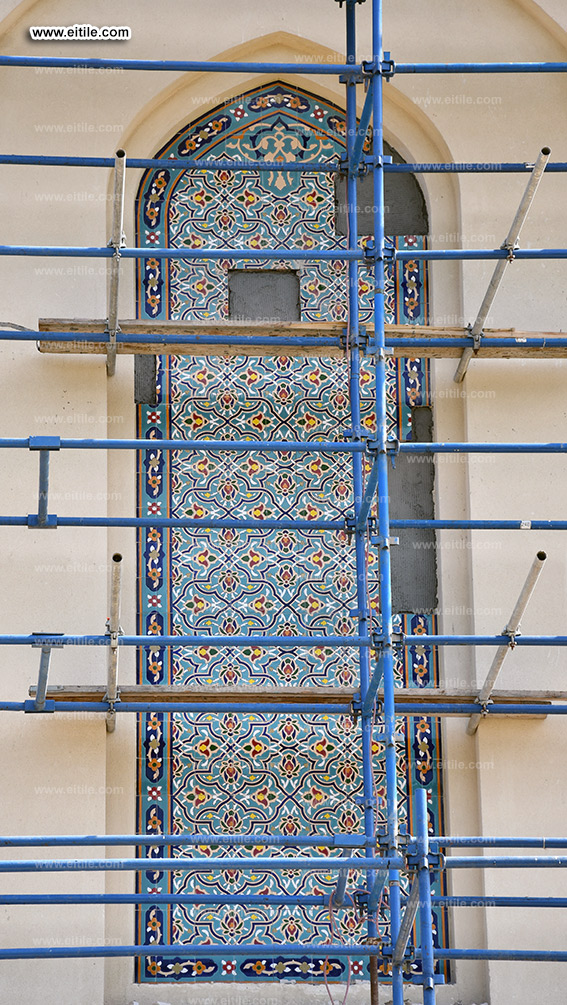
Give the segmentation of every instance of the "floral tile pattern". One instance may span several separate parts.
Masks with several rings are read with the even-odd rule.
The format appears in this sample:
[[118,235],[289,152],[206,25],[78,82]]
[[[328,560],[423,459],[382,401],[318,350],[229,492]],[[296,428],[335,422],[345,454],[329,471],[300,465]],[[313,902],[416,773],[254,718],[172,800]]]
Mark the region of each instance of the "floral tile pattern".
[[[334,235],[334,193],[330,175],[285,172],[286,161],[330,160],[344,152],[344,114],[304,92],[273,83],[253,91],[184,128],[159,155],[282,161],[281,172],[150,170],[141,184],[137,207],[140,243],[155,247],[155,257],[139,264],[139,316],[154,319],[216,320],[228,317],[228,268],[260,267],[230,258],[230,248],[341,248],[345,240]],[[338,454],[192,452],[159,450],[160,438],[343,440],[350,425],[348,359],[160,357],[158,405],[139,409],[139,435],[156,440],[138,464],[140,515],[204,517],[335,519],[352,509],[352,458]],[[350,716],[228,711],[194,715],[153,713],[140,717],[138,824],[141,833],[275,834],[288,837],[355,833],[361,829],[360,725]],[[139,628],[145,634],[343,634],[356,633],[354,548],[344,533],[148,528],[139,538]],[[316,849],[329,857],[329,872],[213,870],[198,874],[183,865],[188,851],[173,847],[179,871],[159,871],[164,848],[147,850],[152,865],[141,877],[141,891],[205,897],[200,905],[141,905],[137,915],[137,938],[156,947],[155,955],[137,962],[138,981],[193,981],[340,980],[367,976],[366,961],[345,958],[313,959],[301,954],[301,942],[362,940],[366,931],[354,901],[331,918],[328,901],[336,881],[332,849]],[[171,650],[155,645],[140,654],[140,681],[154,684],[357,685],[359,669],[357,649],[215,648],[214,644],[196,650]],[[434,721],[414,718],[399,722],[401,820],[406,819],[413,786],[427,786],[432,826],[441,828],[440,734]],[[347,321],[345,263],[281,262],[261,266],[295,268],[299,273],[302,319]],[[428,403],[429,377],[426,362],[415,359],[388,362],[387,386],[390,432],[404,439],[411,434],[411,406]],[[388,273],[388,319],[416,324],[426,321],[426,275],[423,263],[407,262]],[[397,661],[399,685],[434,686],[438,678],[436,654],[418,645]],[[226,247],[227,259],[201,264],[159,259],[160,247]],[[298,847],[271,849],[261,847],[202,847],[199,856],[257,857],[310,854]],[[225,959],[191,952],[191,944],[259,943],[258,955]],[[361,379],[363,425],[370,434],[375,429],[373,365],[364,358]],[[384,751],[378,719],[373,740],[378,821],[384,817]],[[369,595],[373,618],[380,624],[376,553],[368,546]],[[295,959],[263,956],[260,945],[267,940],[299,945]],[[360,268],[361,321],[372,320],[370,275]],[[433,618],[408,614],[402,628],[417,635],[431,630]],[[324,897],[318,904],[265,905],[265,896]],[[256,895],[257,904],[205,902],[226,895]],[[160,957],[159,944],[179,942],[178,957]],[[351,897],[365,876],[352,872],[347,886]],[[397,238],[402,247],[421,247],[424,238]],[[445,919],[438,912],[438,940],[445,940]],[[387,905],[383,904],[380,928],[387,931]]]

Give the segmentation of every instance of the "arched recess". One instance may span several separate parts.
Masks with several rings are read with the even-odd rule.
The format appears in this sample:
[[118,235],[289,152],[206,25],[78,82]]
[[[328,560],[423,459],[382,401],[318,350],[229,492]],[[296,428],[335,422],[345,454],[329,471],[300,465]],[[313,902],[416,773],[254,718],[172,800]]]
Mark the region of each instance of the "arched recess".
[[[282,160],[281,172],[150,170],[139,187],[136,214],[139,245],[152,247],[156,254],[138,269],[139,317],[215,321],[230,316],[230,279],[236,275],[294,275],[297,281],[302,319],[347,321],[346,272],[343,263],[243,262],[231,258],[230,248],[340,248],[345,240],[335,232],[335,196],[332,175],[285,172],[286,161],[332,160],[344,150],[344,111],[321,97],[279,81],[259,85],[182,128],[156,155]],[[159,361],[156,404],[139,406],[139,434],[157,440],[139,471],[139,514],[202,517],[337,519],[350,505],[351,460],[336,454],[290,455],[171,454],[159,451],[160,437],[339,438],[349,423],[347,358],[238,357],[163,358]],[[155,714],[142,717],[139,735],[139,827],[153,832],[274,833],[288,838],[357,831],[361,820],[358,728],[349,716],[250,714],[228,712],[186,717]],[[166,531],[155,528],[142,533],[139,544],[139,626],[141,634],[350,634],[355,632],[356,573],[351,545],[345,533],[252,530]],[[330,935],[327,906],[281,905],[267,908],[141,907],[138,917],[138,939],[157,942],[156,955],[138,963],[138,980],[323,980],[321,960],[240,959],[224,968],[213,956],[191,965],[190,943],[207,941],[320,941]],[[141,683],[230,687],[292,685],[357,687],[357,652],[348,650],[220,649],[211,646],[193,652],[149,648],[140,655]],[[253,890],[260,895],[330,896],[335,879],[273,873],[199,876],[158,872],[162,849],[154,849],[152,869],[140,877],[145,888],[218,895]],[[409,771],[400,780],[401,816],[407,816],[414,784],[430,788],[432,824],[442,831],[440,732],[433,721],[409,721],[401,743]],[[428,367],[418,359],[390,363],[388,388],[392,434],[410,436],[413,406],[428,405]],[[427,319],[427,282],[424,267],[413,261],[388,277],[389,318],[421,324]],[[399,682],[426,687],[439,683],[435,653],[421,647],[399,661]],[[201,264],[160,259],[160,247],[226,248],[226,259]],[[370,433],[374,427],[372,366],[368,360],[362,376],[363,422]],[[399,616],[399,626],[413,633],[431,631],[435,615],[409,611]],[[384,777],[383,750],[377,737],[374,747],[378,815],[383,813]],[[361,320],[372,318],[370,275],[360,269]],[[340,913],[339,928],[351,940],[361,929],[354,907]],[[370,606],[379,621],[376,555],[369,551]],[[175,960],[159,957],[159,941],[187,943],[187,955]],[[347,980],[348,961],[335,957],[327,963],[331,980]],[[405,247],[418,247],[425,238],[409,235],[395,239]],[[438,939],[446,937],[444,917],[438,914]]]

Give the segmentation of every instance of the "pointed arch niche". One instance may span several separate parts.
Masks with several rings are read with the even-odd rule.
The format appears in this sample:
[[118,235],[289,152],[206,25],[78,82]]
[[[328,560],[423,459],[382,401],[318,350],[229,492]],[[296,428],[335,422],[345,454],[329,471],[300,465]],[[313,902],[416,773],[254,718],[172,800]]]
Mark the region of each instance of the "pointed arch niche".
[[[259,282],[266,271],[293,274],[298,293],[296,309],[304,321],[347,320],[345,263],[238,262],[230,258],[230,247],[301,249],[343,247],[345,239],[336,229],[337,193],[332,175],[285,172],[286,161],[333,160],[344,153],[345,112],[327,100],[281,81],[252,88],[183,127],[155,156],[283,160],[281,172],[150,170],[142,179],[136,203],[137,242],[155,250],[155,256],[140,263],[136,282],[139,318],[214,321],[231,317],[231,277],[249,271]],[[138,434],[156,439],[156,447],[139,463],[138,492],[139,515],[335,519],[351,506],[351,458],[338,455],[254,454],[159,452],[160,437],[340,439],[349,425],[347,359],[219,356],[212,358],[158,357],[156,402],[139,405]],[[361,827],[360,727],[348,716],[231,713],[141,715],[138,736],[138,825],[141,832],[237,834],[268,832],[288,837],[353,832]],[[139,535],[139,631],[144,634],[354,634],[356,576],[351,545],[344,534],[229,530],[191,531],[150,528]],[[207,942],[326,941],[330,934],[328,906],[269,906],[260,902],[253,905],[140,905],[136,933],[142,943],[156,942],[156,955],[138,961],[137,981],[322,981],[324,962],[299,955],[294,960],[257,956],[224,961],[205,955],[196,963],[190,944]],[[212,645],[196,652],[149,648],[140,654],[139,681],[146,684],[211,685],[357,685],[358,667],[356,650],[217,649]],[[179,873],[159,872],[160,848],[154,848],[151,866],[140,878],[142,892],[230,894],[331,896],[333,875],[226,872],[196,875],[184,869],[181,848]],[[400,803],[406,815],[415,784],[428,787],[433,827],[443,834],[440,731],[431,719],[406,719],[401,745]],[[388,388],[390,429],[398,437],[409,437],[415,406],[429,406],[429,372],[425,360],[390,361]],[[427,321],[428,282],[423,263],[407,262],[388,275],[388,320],[416,324]],[[434,652],[419,646],[401,658],[397,669],[400,685],[430,687],[439,683]],[[226,248],[226,258],[212,263],[181,262],[160,258],[160,248]],[[399,612],[400,627],[412,634],[434,630],[435,610]],[[416,234],[398,234],[390,239],[404,247],[421,247],[425,239],[426,207],[416,182],[410,179],[421,214]],[[363,422],[370,433],[374,427],[372,366],[365,361],[362,378]],[[377,724],[374,751],[378,816],[384,815],[384,753]],[[339,913],[335,924],[348,942],[365,934],[353,907]],[[370,274],[360,269],[361,322],[372,317]],[[377,564],[369,551],[370,599],[374,618],[379,622]],[[348,960],[337,956],[326,963],[329,981],[347,980]],[[187,944],[177,958],[160,958],[159,942]],[[444,944],[447,922],[439,910],[436,937]],[[367,977],[365,961],[351,961],[352,976]],[[249,858],[261,850],[241,847],[236,853]],[[350,876],[350,892],[363,878]]]

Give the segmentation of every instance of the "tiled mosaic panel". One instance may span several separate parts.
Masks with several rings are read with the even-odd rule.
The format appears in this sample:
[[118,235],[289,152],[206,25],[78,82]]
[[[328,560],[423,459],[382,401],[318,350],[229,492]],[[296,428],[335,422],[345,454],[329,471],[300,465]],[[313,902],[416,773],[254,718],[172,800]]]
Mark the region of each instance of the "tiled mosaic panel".
[[[360,829],[360,729],[349,716],[242,714],[146,716],[140,734],[140,830],[230,834],[269,831],[290,836]],[[140,542],[140,630],[152,635],[164,632],[218,634],[267,632],[349,634],[357,630],[348,613],[355,605],[353,550],[343,534],[223,531],[196,533],[153,529]],[[349,425],[348,366],[344,360],[162,358],[160,404],[140,413],[140,434],[155,437],[342,439]],[[332,234],[333,192],[328,176],[248,173],[244,181],[224,171],[168,178],[155,171],[143,187],[139,205],[147,227],[145,240],[158,246],[242,245],[279,247],[341,246]],[[140,513],[166,515],[337,518],[351,507],[351,459],[337,455],[160,453],[157,443],[140,465]],[[215,119],[194,125],[164,151],[250,157],[252,147],[274,157],[273,143],[288,156],[298,156],[297,122],[302,114],[302,142],[310,156],[333,156],[342,149],[340,113],[304,94],[275,87],[256,92]],[[158,647],[143,654],[142,679],[154,683],[356,683],[358,670],[355,650],[188,650],[172,653]],[[138,936],[142,942],[323,941],[330,936],[328,908],[176,907],[168,910],[153,906],[138,912]],[[139,278],[142,316],[179,318],[226,318],[228,295],[226,271],[233,261],[197,266],[184,262],[163,272],[158,257]],[[330,980],[346,980],[346,959],[310,960],[192,958],[189,950],[175,959],[154,957],[139,962],[138,979],[159,981],[295,979],[321,981],[325,966]],[[300,873],[162,873],[158,870],[143,875],[143,891],[213,893],[306,893],[330,896],[335,879]],[[400,798],[403,817],[412,780],[430,787],[433,826],[439,827],[438,733],[429,720],[413,720],[400,741]],[[302,318],[345,319],[345,267],[325,265],[301,270]],[[388,364],[388,399],[392,435],[408,436],[411,405],[428,402],[428,372],[420,360]],[[387,290],[390,320],[425,320],[425,271],[415,263],[406,263],[402,276],[390,276]],[[431,652],[418,646],[397,669],[398,680],[426,686],[436,683],[436,662]],[[365,428],[374,430],[372,367],[365,362],[361,384]],[[365,934],[354,910],[339,912],[336,927],[349,942]],[[384,784],[383,753],[378,723],[374,746],[379,818],[383,815]],[[371,605],[378,621],[375,554],[368,550]],[[361,273],[362,316],[369,317],[368,278]],[[214,123],[225,137],[202,149]],[[428,631],[429,619],[411,618],[412,632]],[[365,962],[351,960],[351,975],[367,976]],[[317,122],[316,138],[304,129],[306,115]],[[247,857],[270,852],[257,848],[237,852]],[[244,117],[253,128],[247,135],[237,128]],[[351,875],[350,891],[364,878]],[[149,855],[158,860],[164,852],[156,847]],[[401,243],[417,246],[422,239],[409,238]],[[223,854],[219,847],[198,853]]]

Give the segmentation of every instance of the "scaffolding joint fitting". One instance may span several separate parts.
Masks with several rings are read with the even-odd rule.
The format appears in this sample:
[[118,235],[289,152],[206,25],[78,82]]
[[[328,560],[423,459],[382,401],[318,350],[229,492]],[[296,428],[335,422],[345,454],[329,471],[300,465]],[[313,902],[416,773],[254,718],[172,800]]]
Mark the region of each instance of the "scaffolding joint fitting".
[[509,641],[508,645],[510,649],[514,649],[516,646],[516,638],[522,634],[518,627],[515,629],[504,629],[502,634],[508,636],[510,641]]
[[[394,355],[394,351],[392,347],[379,346],[377,341],[374,339],[369,339],[365,351],[365,355],[372,355],[376,356],[377,360],[381,362]],[[384,293],[384,290],[376,288],[375,292]]]
[[343,328],[339,337],[340,341],[341,349],[345,350],[349,348],[358,348],[364,351],[368,342],[368,336],[366,327],[362,325],[356,334],[349,334],[347,327]]
[[45,702],[42,708],[38,708],[35,700],[26,700],[24,703],[24,713],[31,714],[42,714],[47,713],[52,715],[55,711],[55,701],[51,700]]
[[40,520],[39,516],[36,512],[32,514],[28,514],[27,521],[28,529],[57,529],[58,525],[57,519],[58,519],[56,514],[47,514],[44,520]]
[[408,870],[413,871],[422,868],[434,871],[438,871],[444,866],[444,858],[441,853],[437,853],[430,850],[425,857],[417,851],[417,846],[416,842],[410,842],[406,855],[406,863]]
[[[32,637],[36,639],[31,645],[32,648],[63,648],[63,642],[58,642],[56,637],[61,637],[65,634],[61,632],[54,633],[36,632],[31,633]],[[48,641],[45,640],[47,636]]]
[[473,332],[473,326],[469,323],[467,327],[468,336],[472,338],[473,342],[472,351],[475,356],[477,355],[481,347],[483,332]]
[[28,447],[30,451],[49,450],[59,451],[61,448],[61,441],[60,437],[54,436],[30,436],[28,439]]
[[389,441],[391,440],[384,441],[376,439],[371,439],[369,438],[366,445],[368,452],[377,453],[388,453],[388,445],[390,442],[397,443],[397,441]]
[[505,242],[500,246],[502,250],[508,251],[507,260],[510,263],[515,260],[515,252],[519,247],[518,241],[513,242]]

